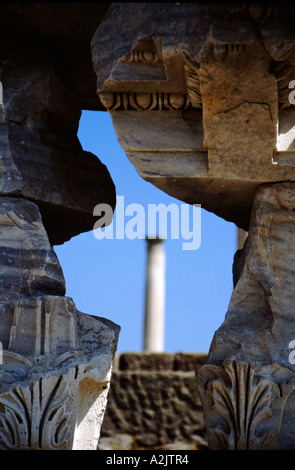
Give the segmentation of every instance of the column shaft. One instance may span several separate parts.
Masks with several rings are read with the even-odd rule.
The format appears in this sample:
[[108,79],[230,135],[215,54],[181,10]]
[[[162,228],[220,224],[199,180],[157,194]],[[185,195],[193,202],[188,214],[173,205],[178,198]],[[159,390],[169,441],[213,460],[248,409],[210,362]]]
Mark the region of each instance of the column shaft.
[[165,256],[162,239],[151,239],[147,238],[148,248],[146,280],[146,291],[145,314],[144,347],[144,351],[149,352],[162,352],[164,349],[164,320],[165,298]]

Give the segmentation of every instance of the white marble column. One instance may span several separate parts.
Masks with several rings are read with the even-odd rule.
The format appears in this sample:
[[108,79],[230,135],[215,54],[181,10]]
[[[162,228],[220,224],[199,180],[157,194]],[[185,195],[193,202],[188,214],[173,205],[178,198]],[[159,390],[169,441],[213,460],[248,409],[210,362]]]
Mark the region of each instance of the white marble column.
[[163,245],[163,240],[158,238],[152,239],[147,237],[147,259],[146,282],[145,320],[144,331],[144,352],[163,352],[164,348],[164,331],[165,309],[165,253]]

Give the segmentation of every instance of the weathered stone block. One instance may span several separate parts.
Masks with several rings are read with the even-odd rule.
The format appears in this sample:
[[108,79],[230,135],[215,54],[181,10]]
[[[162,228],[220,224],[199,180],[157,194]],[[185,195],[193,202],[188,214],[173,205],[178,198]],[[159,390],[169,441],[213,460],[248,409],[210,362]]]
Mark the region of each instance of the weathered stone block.
[[177,354],[161,353],[125,353],[119,356],[118,365],[113,371],[106,412],[103,424],[101,438],[99,445],[99,449],[119,449],[123,450],[132,449],[169,449],[171,445],[175,449],[203,449],[207,447],[202,410],[199,393],[195,379],[195,369],[204,364],[207,355],[182,353]]
[[294,365],[290,358],[290,345],[295,338],[294,309],[294,296],[295,196],[295,183],[288,182],[262,186],[256,195],[248,238],[244,247],[235,287],[224,322],[214,335],[208,358],[208,364],[199,369],[198,378],[204,409],[210,448],[223,449],[261,449],[266,450],[295,449],[294,428],[290,417],[293,416],[295,381]]
[[96,450],[106,405],[113,360],[118,339],[119,327],[111,322],[103,319],[89,316],[77,311],[71,298],[53,296],[23,299],[16,303],[14,321],[11,329],[9,347],[2,352],[3,362],[0,366],[0,443],[1,449],[20,450]]
[[42,222],[40,212],[36,204],[30,201],[20,198],[1,196],[0,201],[0,288],[1,298],[0,313],[1,325],[0,340],[5,349],[8,345],[13,316],[13,306],[14,302],[27,297],[35,297],[41,295],[65,295],[65,282],[62,270],[50,243]]
[[[92,55],[97,78],[97,91],[103,104],[110,113],[121,145],[141,176],[170,195],[191,204],[200,204],[206,209],[248,230],[253,199],[260,183],[295,180],[293,142],[290,124],[294,122],[295,110],[289,100],[289,84],[295,72],[291,51],[295,51],[295,40],[291,33],[294,28],[294,14],[288,16],[280,6],[271,7],[264,13],[258,12],[251,5],[241,4],[237,5],[175,4],[171,5],[147,3],[140,7],[136,4],[113,4],[92,39]],[[128,34],[119,27],[123,20]],[[274,28],[276,40],[270,34]],[[167,23],[174,26],[167,29]],[[118,31],[114,36],[109,32]],[[280,14],[285,19],[281,23]]]

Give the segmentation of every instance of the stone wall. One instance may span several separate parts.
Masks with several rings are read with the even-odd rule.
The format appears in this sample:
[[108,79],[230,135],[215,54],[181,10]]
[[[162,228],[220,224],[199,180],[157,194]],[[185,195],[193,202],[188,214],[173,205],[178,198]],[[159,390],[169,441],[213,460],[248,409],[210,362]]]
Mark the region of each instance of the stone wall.
[[177,450],[186,449],[192,450],[205,449],[207,445],[206,440],[202,408],[194,371],[206,362],[207,354],[163,353],[125,353],[117,357],[112,376],[107,408],[102,428],[99,449],[106,450],[173,449]]

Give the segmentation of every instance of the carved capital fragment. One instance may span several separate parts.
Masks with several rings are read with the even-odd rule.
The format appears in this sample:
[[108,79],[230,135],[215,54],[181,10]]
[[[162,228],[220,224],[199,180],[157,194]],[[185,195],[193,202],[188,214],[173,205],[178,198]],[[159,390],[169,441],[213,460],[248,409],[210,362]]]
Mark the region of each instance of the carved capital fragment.
[[254,363],[241,362],[233,357],[220,366],[210,364],[202,367],[198,372],[198,379],[205,415],[208,440],[210,449],[221,450],[274,450],[279,448],[280,434],[286,402],[295,389],[295,376],[289,369],[278,364],[263,366],[260,362]]
[[262,186],[255,197],[249,234],[241,254],[237,259],[238,265],[236,283],[224,321],[215,334],[209,351],[208,364],[200,369],[197,375],[199,387],[203,402],[205,419],[212,448],[221,449],[248,449],[290,450],[295,448],[293,419],[295,374],[294,363],[290,358],[290,345],[295,338],[295,325],[294,321],[295,301],[294,291],[295,275],[294,267],[295,225],[295,183],[288,182]]
[[14,306],[14,320],[11,328],[9,346],[2,352],[3,362],[0,366],[0,448],[14,450],[96,450],[106,404],[112,368],[112,363],[118,337],[118,327],[110,322],[83,314],[77,311],[71,298],[57,296],[44,296],[17,301]]

